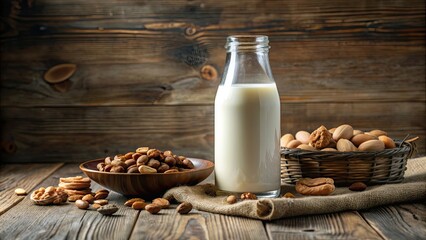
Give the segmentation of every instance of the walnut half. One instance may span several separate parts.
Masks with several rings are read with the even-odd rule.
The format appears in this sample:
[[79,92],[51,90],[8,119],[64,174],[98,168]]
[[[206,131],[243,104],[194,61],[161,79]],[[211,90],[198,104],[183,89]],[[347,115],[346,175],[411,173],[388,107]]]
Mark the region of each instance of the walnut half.
[[326,127],[322,126],[319,127],[319,128],[312,132],[312,133],[310,136],[309,141],[310,145],[316,148],[317,149],[321,149],[326,147],[329,145],[332,138],[332,136],[330,132],[328,131]]

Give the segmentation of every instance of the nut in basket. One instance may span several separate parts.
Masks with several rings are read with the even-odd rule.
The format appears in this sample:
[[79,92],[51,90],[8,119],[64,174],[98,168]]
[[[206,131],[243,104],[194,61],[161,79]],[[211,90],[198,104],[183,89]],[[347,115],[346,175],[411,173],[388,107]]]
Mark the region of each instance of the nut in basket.
[[[308,139],[306,132],[302,134],[298,133],[295,138],[290,134],[284,135],[281,140],[282,149],[281,152],[281,178],[284,183],[294,183],[300,178],[305,177],[311,178],[324,177],[333,178],[336,185],[347,186],[355,182],[363,182],[370,185],[376,184],[397,183],[402,181],[406,167],[407,158],[410,158],[415,148],[415,144],[412,142],[418,138],[407,140],[394,140],[388,137],[385,131],[376,130],[365,132],[359,130],[355,130],[349,125],[342,125],[337,128],[328,130],[322,126],[310,134]],[[299,142],[299,146],[294,146]]]

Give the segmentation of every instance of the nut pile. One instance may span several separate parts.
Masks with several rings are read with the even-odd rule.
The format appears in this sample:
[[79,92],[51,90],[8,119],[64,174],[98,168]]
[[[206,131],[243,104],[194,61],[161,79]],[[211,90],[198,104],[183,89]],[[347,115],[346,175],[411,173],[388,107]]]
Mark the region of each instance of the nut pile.
[[157,149],[151,149],[148,147],[140,147],[134,152],[129,152],[125,154],[120,154],[113,157],[106,157],[105,160],[97,165],[97,170],[105,172],[130,173],[172,173],[186,171],[195,168],[191,160],[183,156],[178,156],[174,154],[169,150],[163,152]]
[[59,187],[50,186],[46,188],[42,187],[34,191],[31,195],[31,200],[37,205],[46,205],[55,204],[57,205],[65,203],[67,200],[68,195],[67,194],[64,190],[63,188]]
[[[240,200],[257,200],[257,196],[253,193],[247,192],[243,193],[242,193],[240,197]],[[229,204],[233,204],[239,201],[235,195],[230,195],[226,197],[225,201]]]
[[64,189],[64,191],[68,194],[71,199],[75,199],[74,201],[78,199],[81,199],[84,195],[91,194],[91,181],[88,177],[84,178],[81,176],[76,176],[74,177],[61,178],[60,177],[58,186]]
[[[136,210],[145,210],[151,214],[155,214],[159,213],[162,209],[166,209],[170,207],[170,201],[164,198],[157,198],[155,199],[150,203],[145,202],[145,200],[141,198],[131,198],[124,203],[125,206],[131,207]],[[192,204],[188,202],[182,202],[176,209],[176,211],[180,214],[185,214],[189,213],[192,209]]]
[[347,124],[345,124],[328,130],[325,126],[321,126],[311,133],[304,131],[299,131],[293,136],[292,134],[288,133],[282,136],[280,141],[281,147],[292,148],[298,148],[303,150],[318,151],[316,150],[327,151],[338,151],[342,152],[361,151],[374,152],[394,148],[396,147],[395,142],[389,137],[388,137],[386,132],[378,129],[367,132],[364,132],[360,130],[353,129],[353,127]]

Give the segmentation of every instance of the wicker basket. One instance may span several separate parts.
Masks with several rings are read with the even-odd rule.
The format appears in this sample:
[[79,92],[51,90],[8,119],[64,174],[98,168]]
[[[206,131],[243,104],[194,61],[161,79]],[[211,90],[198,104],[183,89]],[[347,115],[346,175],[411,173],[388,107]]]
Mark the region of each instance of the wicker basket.
[[299,178],[306,177],[312,178],[321,177],[326,177],[333,178],[336,185],[343,186],[347,186],[355,182],[363,182],[369,185],[391,183],[397,183],[402,181],[406,167],[407,160],[412,154],[415,147],[412,143],[396,141],[397,147],[393,149],[388,149],[378,152],[339,152],[311,151],[296,149],[283,148],[281,151],[281,176],[282,182],[289,183],[295,183]]

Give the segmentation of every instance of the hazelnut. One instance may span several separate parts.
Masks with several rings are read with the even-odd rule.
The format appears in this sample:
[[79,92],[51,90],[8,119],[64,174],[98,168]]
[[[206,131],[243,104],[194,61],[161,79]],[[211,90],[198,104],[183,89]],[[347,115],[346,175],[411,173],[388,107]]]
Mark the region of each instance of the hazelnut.
[[189,213],[192,209],[193,207],[191,203],[187,202],[184,202],[180,204],[176,209],[179,214],[185,214]]
[[75,204],[79,209],[85,209],[89,208],[89,203],[87,201],[83,200],[77,200],[76,199]]
[[235,195],[231,195],[226,198],[226,202],[230,204],[233,204],[237,202],[237,197]]
[[356,182],[354,183],[349,186],[349,190],[354,191],[364,191],[367,187],[367,185],[362,182]]

